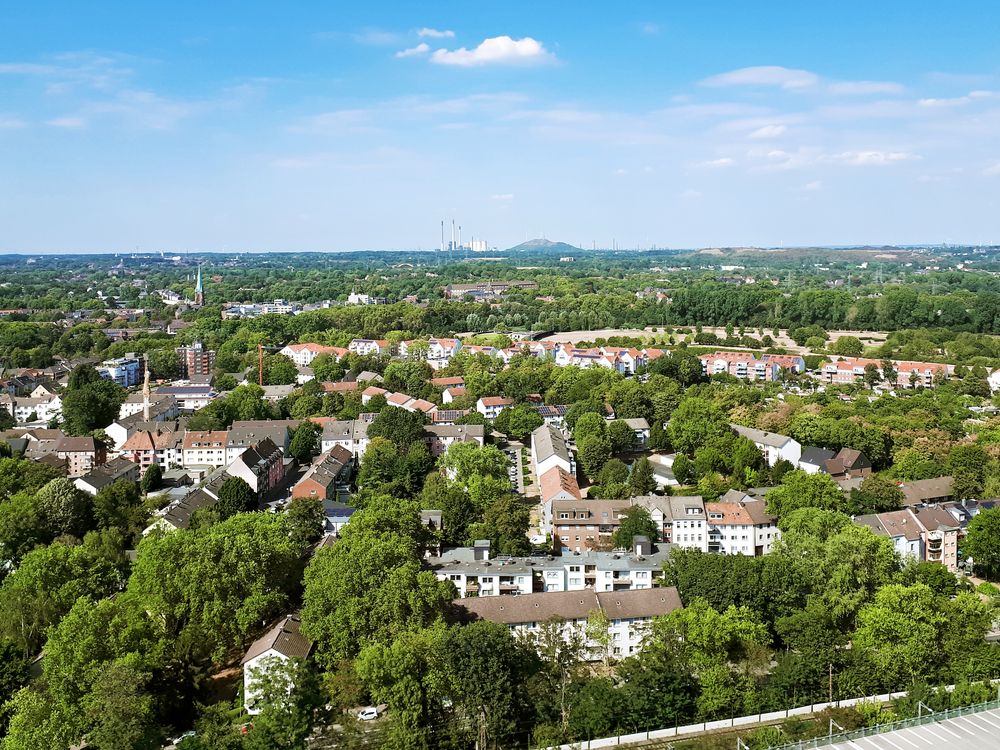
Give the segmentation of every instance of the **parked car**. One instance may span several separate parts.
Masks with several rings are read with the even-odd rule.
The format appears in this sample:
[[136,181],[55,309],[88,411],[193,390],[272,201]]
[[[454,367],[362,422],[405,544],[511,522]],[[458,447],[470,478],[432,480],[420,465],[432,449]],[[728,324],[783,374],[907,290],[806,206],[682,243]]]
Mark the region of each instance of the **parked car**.
[[379,714],[377,707],[367,707],[360,710],[357,715],[357,718],[362,721],[370,721],[378,718]]

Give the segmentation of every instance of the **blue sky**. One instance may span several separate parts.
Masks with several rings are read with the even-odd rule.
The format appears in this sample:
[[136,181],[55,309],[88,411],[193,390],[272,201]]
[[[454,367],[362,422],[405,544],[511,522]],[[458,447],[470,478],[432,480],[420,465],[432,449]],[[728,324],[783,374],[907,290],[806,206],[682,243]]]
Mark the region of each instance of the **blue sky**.
[[0,2],[0,252],[159,250],[331,250],[436,247],[441,219],[457,219],[464,232],[502,248],[536,235],[589,245],[692,247],[723,245],[1000,242],[1000,5],[986,2],[573,2],[184,2]]

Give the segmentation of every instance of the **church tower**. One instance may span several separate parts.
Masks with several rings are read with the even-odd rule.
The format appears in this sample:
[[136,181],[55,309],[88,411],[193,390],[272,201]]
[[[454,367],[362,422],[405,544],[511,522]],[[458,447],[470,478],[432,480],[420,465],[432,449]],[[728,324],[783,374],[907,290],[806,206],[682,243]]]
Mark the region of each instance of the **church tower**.
[[194,301],[196,306],[204,306],[204,294],[201,270],[201,266],[199,264],[195,292],[195,297]]

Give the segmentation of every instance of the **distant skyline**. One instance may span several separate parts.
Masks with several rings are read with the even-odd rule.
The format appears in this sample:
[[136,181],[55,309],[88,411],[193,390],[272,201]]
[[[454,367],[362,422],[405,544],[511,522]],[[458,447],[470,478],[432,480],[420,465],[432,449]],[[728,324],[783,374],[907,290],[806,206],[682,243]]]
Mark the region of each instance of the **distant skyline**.
[[833,5],[794,2],[360,3],[175,2],[171,4],[38,2],[6,5],[0,25],[0,252],[315,251],[436,248],[442,220],[462,224],[462,239],[484,239],[501,249],[540,236],[581,246],[662,247],[1000,243],[1000,6],[979,2],[844,2]]

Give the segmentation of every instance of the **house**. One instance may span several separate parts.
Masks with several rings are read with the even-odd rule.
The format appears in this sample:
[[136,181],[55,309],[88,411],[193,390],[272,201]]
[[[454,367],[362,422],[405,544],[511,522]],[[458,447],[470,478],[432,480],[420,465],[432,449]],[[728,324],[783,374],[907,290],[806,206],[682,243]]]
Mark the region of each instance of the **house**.
[[446,377],[431,378],[430,382],[432,386],[444,388],[455,386],[465,386],[464,376],[448,376]]
[[[892,360],[891,365],[896,378],[889,384],[895,388],[934,387],[939,380],[947,379],[954,371],[954,367],[948,364]],[[863,382],[867,368],[874,367],[878,371],[880,380],[886,375],[882,360],[848,357],[834,357],[823,365],[820,371],[820,377],[823,382],[833,384],[845,384]]]
[[627,418],[622,420],[633,430],[635,437],[634,450],[639,451],[644,451],[647,447],[650,434],[650,426],[645,418]]
[[534,430],[531,434],[531,447],[536,477],[540,477],[551,468],[559,466],[568,473],[575,474],[575,462],[566,440],[562,433],[549,425],[542,425]]
[[[183,465],[183,447],[184,431],[176,429],[162,430],[158,427],[151,430],[147,429],[138,430],[131,435],[120,448],[123,457],[138,464],[140,473],[153,464],[159,465],[162,471],[168,471]],[[161,423],[167,425],[171,423]]]
[[449,404],[458,399],[464,397],[467,393],[465,386],[461,385],[462,386],[452,386],[445,388],[442,394],[442,400],[443,404]]
[[251,716],[259,714],[261,710],[256,701],[255,683],[263,676],[277,665],[294,658],[303,659],[308,657],[312,649],[312,642],[300,633],[300,618],[296,615],[289,615],[284,618],[251,645],[242,661],[244,689],[244,707]]
[[735,490],[730,490],[717,502],[706,502],[705,506],[708,524],[708,551],[726,554],[741,554],[749,556],[760,556],[769,553],[781,535],[777,525],[777,518],[766,512],[766,502]]
[[323,423],[323,429],[320,440],[321,444],[321,452],[326,453],[334,447],[339,445],[349,451],[355,457],[363,455],[368,445],[367,431],[368,423],[361,420],[349,420],[339,421],[331,420]]
[[582,502],[582,496],[575,475],[569,473],[561,465],[552,467],[538,477],[540,505],[542,510],[539,522],[540,531],[547,533],[552,530],[552,502],[557,501],[568,501],[578,503]]
[[462,409],[437,409],[429,415],[431,420],[431,424],[452,425],[456,424],[459,420],[467,415],[472,410]]
[[315,343],[303,343],[301,344],[291,344],[282,348],[278,353],[291,359],[297,366],[302,367],[310,366],[315,358],[321,355],[327,355],[338,361],[348,354],[349,350],[342,347],[328,346]]
[[95,368],[101,377],[112,381],[128,389],[141,383],[145,372],[145,362],[134,355],[120,358],[106,360]]
[[349,522],[351,517],[356,511],[356,509],[341,502],[331,499],[327,499],[323,501],[324,524],[324,534],[328,536],[340,536],[343,529]]
[[458,353],[462,346],[461,341],[455,338],[431,338],[428,342],[427,360],[446,365],[454,355]]
[[487,419],[492,420],[496,418],[503,409],[514,404],[513,399],[496,396],[489,396],[487,397],[481,397],[476,404],[476,410]]
[[705,504],[701,496],[657,496],[653,495],[633,498],[632,503],[645,508],[649,513],[651,519],[659,528],[659,538],[654,540],[678,547],[696,549],[707,553],[709,534]]
[[568,407],[564,405],[553,405],[535,404],[531,406],[542,418],[545,424],[557,428],[562,428],[565,424],[565,417]]
[[283,451],[287,452],[291,439],[291,434],[301,423],[297,420],[243,420],[233,422],[228,432],[226,447],[226,464],[231,463],[246,449],[259,443],[267,438]]
[[219,431],[186,431],[182,443],[182,465],[186,468],[194,466],[211,466],[220,467],[227,464],[227,453],[228,431],[223,430]]
[[755,444],[763,454],[769,467],[773,467],[780,460],[788,461],[793,467],[798,465],[802,454],[802,446],[791,437],[730,423],[731,428],[741,436],[745,437]]
[[284,477],[284,456],[282,451],[270,438],[266,438],[244,450],[226,467],[226,475],[242,478],[254,491],[259,499],[263,500],[272,494],[281,484]]
[[174,396],[180,410],[190,412],[205,407],[219,396],[208,383],[190,383],[164,386],[156,390],[153,394]]
[[[149,420],[156,418],[163,419],[171,419],[178,416],[180,407],[175,397],[160,390],[148,394]],[[147,397],[141,390],[128,394],[120,406],[119,419],[123,419],[138,414],[143,414],[147,406]]]
[[872,463],[862,452],[852,448],[844,447],[836,455],[826,461],[826,472],[835,478],[846,478],[865,477],[871,474],[873,470]]
[[899,485],[904,495],[903,506],[912,506],[944,502],[952,499],[954,479],[950,475],[936,478],[906,482]]
[[424,429],[429,450],[432,456],[438,456],[446,452],[451,445],[457,442],[474,442],[481,446],[485,444],[485,425],[466,424],[462,425],[429,424]]
[[552,500],[550,512],[554,547],[577,552],[586,550],[609,549],[611,545],[611,537],[620,524],[621,514],[631,506],[630,500],[594,500],[588,499],[583,501],[567,500]]
[[801,456],[797,464],[797,468],[809,474],[827,473],[827,462],[835,457],[836,453],[834,451],[824,448],[812,446],[804,446],[801,452]]
[[389,356],[391,353],[391,344],[386,340],[354,339],[349,344],[348,351],[360,356]]
[[854,523],[871,528],[877,535],[889,537],[899,555],[922,561],[941,563],[954,573],[959,568],[958,547],[961,534],[961,523],[947,509],[937,506],[922,507],[908,507],[901,510],[854,517]]
[[[18,424],[39,423],[48,423],[62,418],[62,400],[58,395],[52,394],[23,397],[18,397],[3,393],[0,397],[0,407],[6,410]],[[34,390],[39,390],[40,386]]]
[[353,454],[343,446],[336,445],[317,459],[309,468],[292,490],[292,497],[320,498],[327,500],[336,500],[342,491],[348,487],[353,466]]
[[140,477],[140,466],[127,458],[118,457],[96,467],[84,475],[75,479],[74,484],[80,490],[95,497],[101,490],[117,481],[122,480],[137,482]]
[[[676,587],[605,592],[596,592],[591,589],[572,591],[527,594],[513,597],[480,597],[459,599],[452,603],[462,621],[487,620],[505,625],[519,638],[531,638],[546,621],[562,621],[564,630],[578,633],[585,639],[586,659],[596,661],[608,657],[623,658],[639,652],[652,619],[666,615],[682,607]],[[605,646],[587,630],[587,623],[594,614],[603,614],[609,622],[609,645]]]

